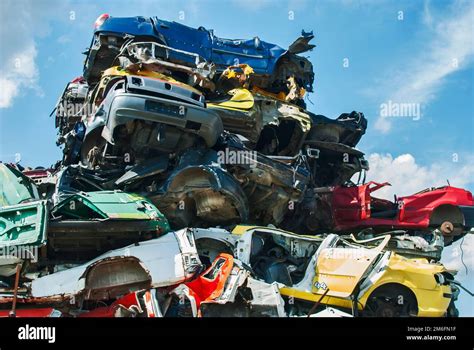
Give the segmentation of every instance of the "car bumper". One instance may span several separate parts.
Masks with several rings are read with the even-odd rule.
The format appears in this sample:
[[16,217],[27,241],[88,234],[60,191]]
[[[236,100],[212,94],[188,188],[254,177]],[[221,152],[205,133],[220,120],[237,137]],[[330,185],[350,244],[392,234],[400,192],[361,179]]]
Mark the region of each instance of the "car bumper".
[[[111,105],[107,126],[110,131],[110,135],[113,135],[113,131],[116,126],[124,124],[129,121],[135,119],[161,123],[177,127],[188,132],[196,134],[202,137],[205,141],[208,147],[212,147],[223,130],[222,122],[216,113],[208,109],[167,99],[152,97],[144,95],[127,93],[123,92],[116,95]],[[178,111],[183,111],[182,115]]]
[[427,290],[419,289],[415,290],[415,294],[417,299],[418,307],[418,317],[442,317],[446,316],[449,305],[451,301],[455,296],[450,286],[446,285],[443,285],[433,290]]

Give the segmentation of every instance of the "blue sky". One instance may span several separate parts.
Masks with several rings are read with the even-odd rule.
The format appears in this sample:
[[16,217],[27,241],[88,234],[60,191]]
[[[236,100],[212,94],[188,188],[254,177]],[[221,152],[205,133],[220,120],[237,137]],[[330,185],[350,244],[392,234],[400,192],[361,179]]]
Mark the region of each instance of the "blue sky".
[[[448,179],[454,185],[474,191],[474,76],[473,59],[474,55],[473,30],[474,6],[472,1],[383,1],[363,0],[313,1],[307,0],[151,1],[55,1],[6,1],[0,3],[1,18],[0,35],[2,42],[0,76],[0,161],[13,161],[16,153],[21,154],[22,164],[32,166],[48,166],[60,158],[60,151],[55,145],[54,119],[48,117],[66,83],[82,73],[84,57],[81,53],[89,46],[95,19],[104,12],[114,16],[155,15],[168,20],[176,20],[190,26],[212,28],[219,37],[246,38],[257,36],[286,48],[304,30],[313,30],[317,47],[307,55],[313,63],[316,76],[314,93],[309,96],[308,106],[311,111],[331,117],[354,110],[364,112],[369,121],[368,131],[359,145],[371,162],[370,179],[389,180],[394,187],[382,194],[390,197],[392,193],[409,194],[428,186],[441,185]],[[421,117],[381,117],[381,106],[389,102],[412,103],[420,107]],[[474,289],[474,240],[470,237],[464,241],[464,261],[471,270],[468,275],[461,273],[460,277],[470,289]],[[456,268],[461,268],[459,245],[445,250],[444,261]],[[462,296],[460,303],[462,314],[474,316],[473,299]]]

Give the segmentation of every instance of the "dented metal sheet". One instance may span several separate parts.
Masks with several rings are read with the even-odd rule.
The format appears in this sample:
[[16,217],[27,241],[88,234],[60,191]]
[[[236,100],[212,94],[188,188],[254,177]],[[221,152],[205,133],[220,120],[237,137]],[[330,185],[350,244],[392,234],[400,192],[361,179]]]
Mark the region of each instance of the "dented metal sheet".
[[[99,292],[103,290],[107,295],[114,292],[115,287],[121,292],[131,284],[133,288],[138,288],[135,284],[139,284],[139,288],[168,286],[182,282],[191,277],[202,266],[198,256],[191,231],[185,229],[180,231],[171,232],[159,238],[121,248],[102,255],[83,265],[41,277],[31,282],[31,296],[36,298],[61,295],[72,297],[81,293],[86,298],[95,292],[102,298]],[[108,266],[115,268],[103,268],[98,269],[97,266]],[[121,269],[128,263],[131,269]],[[145,277],[137,280],[137,276]]]
[[227,131],[239,134],[249,139],[252,148],[264,154],[270,155],[293,156],[299,152],[312,124],[310,116],[302,108],[259,93],[251,92],[246,89],[235,89],[228,92],[229,96],[228,100],[208,103],[208,107],[219,114]]
[[32,180],[13,167],[13,166],[0,163],[0,206],[4,206],[13,205],[40,199],[36,186]]
[[72,195],[55,206],[52,211],[52,215],[70,219],[102,219],[131,220],[154,220],[161,221],[166,230],[166,219],[149,201],[139,195],[131,194],[120,191],[95,191],[97,192],[77,193]]
[[[312,91],[314,76],[312,64],[304,57],[295,55],[312,49],[315,46],[308,43],[314,37],[312,33],[302,32],[301,36],[286,50],[274,44],[266,42],[257,37],[245,40],[239,39],[225,39],[215,36],[212,30],[207,30],[202,27],[197,29],[186,26],[176,22],[172,22],[154,17],[136,17],[122,18],[106,16],[102,19],[101,24],[95,30],[94,37],[89,48],[84,66],[84,75],[89,83],[96,83],[102,70],[111,66],[119,50],[127,41],[131,42],[134,36],[151,38],[150,41],[162,44],[161,56],[159,49],[154,56],[165,58],[168,62],[184,64],[190,67],[196,67],[200,62],[204,61],[215,64],[217,72],[221,72],[235,63],[237,57],[240,63],[251,65],[255,71],[254,83],[264,87],[276,86],[280,89],[286,88],[286,79],[288,74],[294,75],[302,82],[302,86],[308,91]],[[197,41],[201,45],[193,45]]]
[[47,202],[44,200],[9,206],[0,207],[0,247],[5,249],[14,246],[22,246],[39,247],[45,244],[46,240],[46,234],[48,218]]
[[[180,302],[171,308],[171,312],[181,314],[186,313],[195,317],[220,317],[233,315],[264,316],[282,317],[286,315],[284,308],[284,302],[280,295],[277,284],[268,284],[250,277],[250,272],[245,269],[241,263],[230,255],[224,253],[218,255],[210,267],[194,280],[178,286],[170,293],[177,297]],[[185,299],[188,303],[182,303]]]
[[[454,278],[447,269],[440,264],[424,258],[408,258],[393,252],[387,247],[392,236],[388,235],[375,239],[372,247],[366,242],[358,242],[333,234],[325,236],[304,236],[270,227],[248,226],[237,226],[229,235],[234,236],[226,240],[224,230],[214,230],[215,239],[211,238],[213,229],[196,230],[196,235],[198,250],[203,256],[210,257],[223,250],[231,251],[244,266],[249,266],[257,279],[268,284],[276,283],[282,296],[292,300],[288,310],[290,316],[303,315],[314,312],[310,306],[315,303],[321,306],[330,305],[339,308],[352,310],[354,315],[360,312],[364,315],[381,315],[388,312],[394,315],[442,316],[447,313],[456,313],[451,303],[457,299],[456,286],[451,283]],[[397,304],[396,293],[402,293],[406,301],[402,304]],[[392,292],[388,292],[391,284],[396,284]],[[409,276],[402,271],[410,271]],[[416,297],[416,306],[412,296]]]

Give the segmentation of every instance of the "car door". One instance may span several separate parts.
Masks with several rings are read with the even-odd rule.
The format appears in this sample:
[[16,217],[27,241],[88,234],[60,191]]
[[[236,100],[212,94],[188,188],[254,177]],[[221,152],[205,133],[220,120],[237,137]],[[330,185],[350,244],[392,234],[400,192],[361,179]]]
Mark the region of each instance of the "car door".
[[[43,200],[4,207],[0,208],[0,247],[4,249],[15,246],[30,246],[39,247],[45,244],[46,240],[47,210],[46,201]],[[35,258],[33,255],[29,258]]]
[[[33,181],[11,166],[0,163],[0,247],[5,253],[9,253],[8,248],[24,246],[28,246],[39,247],[45,244],[46,240],[47,219],[48,215],[46,200],[40,200],[36,186]],[[26,258],[35,258],[29,250],[24,252]]]
[[348,224],[356,224],[363,220],[367,219],[369,216],[370,201],[369,188],[370,183],[359,186],[346,187],[338,186],[333,190],[332,201],[333,215],[336,226]]
[[347,298],[353,294],[357,286],[369,271],[390,239],[388,234],[377,247],[369,249],[365,248],[329,247],[322,250],[317,257],[316,270],[312,285],[312,293],[317,294],[323,294],[327,292],[328,296]]

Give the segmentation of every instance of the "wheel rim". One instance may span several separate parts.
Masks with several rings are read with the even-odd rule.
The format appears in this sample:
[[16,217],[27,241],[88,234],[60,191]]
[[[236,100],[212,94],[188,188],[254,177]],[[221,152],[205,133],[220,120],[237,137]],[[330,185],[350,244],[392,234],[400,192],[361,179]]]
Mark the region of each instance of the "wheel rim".
[[443,234],[446,235],[450,236],[451,235],[454,233],[454,226],[450,221],[446,221],[441,224],[440,229]]

